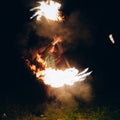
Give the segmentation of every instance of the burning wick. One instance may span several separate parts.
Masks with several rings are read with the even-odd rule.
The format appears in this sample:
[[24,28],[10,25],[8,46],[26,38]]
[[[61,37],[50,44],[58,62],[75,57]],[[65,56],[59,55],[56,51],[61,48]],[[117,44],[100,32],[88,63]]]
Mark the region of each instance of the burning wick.
[[115,44],[115,41],[112,34],[109,34],[109,38],[112,43]]

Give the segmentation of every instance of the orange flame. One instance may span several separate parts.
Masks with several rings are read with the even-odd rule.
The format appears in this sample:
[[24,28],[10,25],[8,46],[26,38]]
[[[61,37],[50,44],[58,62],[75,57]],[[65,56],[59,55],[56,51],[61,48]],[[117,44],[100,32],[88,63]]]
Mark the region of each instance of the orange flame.
[[45,67],[45,62],[41,55],[37,53],[36,56],[36,61],[42,65],[42,67]]

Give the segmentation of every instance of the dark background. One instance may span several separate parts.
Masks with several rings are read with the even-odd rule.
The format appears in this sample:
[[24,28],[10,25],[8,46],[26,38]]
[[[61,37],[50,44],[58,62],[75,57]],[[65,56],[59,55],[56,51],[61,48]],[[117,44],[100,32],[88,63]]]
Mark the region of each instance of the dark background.
[[[75,10],[81,12],[85,20],[91,28],[92,37],[92,41],[91,45],[78,45],[74,52],[74,56],[81,56],[77,58],[82,65],[89,68],[94,72],[92,73],[93,79],[92,84],[95,95],[93,100],[97,103],[114,104],[119,104],[120,98],[120,22],[119,13],[120,9],[119,4],[117,0],[99,0],[95,1],[85,0],[63,0],[64,5],[63,12],[66,14],[68,14]],[[31,14],[29,10],[31,6],[34,1],[24,0],[16,0],[8,1],[8,0],[1,3],[1,22],[0,28],[1,32],[0,37],[0,53],[1,51],[0,58],[0,67],[1,71],[0,78],[0,101],[10,103],[21,103],[19,102],[28,103],[41,102],[45,100],[46,97],[45,94],[46,93],[45,88],[42,84],[38,84],[34,77],[26,67],[24,62],[21,58],[18,48],[18,34],[22,32],[23,27],[26,23],[30,21],[29,18]],[[108,37],[111,32],[113,35],[115,40],[115,44],[112,44]],[[77,53],[78,50],[82,52]]]

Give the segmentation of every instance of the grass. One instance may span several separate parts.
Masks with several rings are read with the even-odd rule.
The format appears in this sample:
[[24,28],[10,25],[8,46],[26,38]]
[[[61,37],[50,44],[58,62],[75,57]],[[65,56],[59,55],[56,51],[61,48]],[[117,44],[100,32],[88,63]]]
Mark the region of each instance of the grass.
[[66,106],[59,106],[58,104],[54,103],[50,104],[46,104],[45,109],[42,114],[41,110],[40,112],[41,105],[32,106],[18,105],[9,105],[5,107],[3,106],[0,107],[0,117],[4,120],[120,120],[120,109],[119,107],[107,106],[96,106],[86,107],[88,106],[82,107],[72,107],[68,105]]

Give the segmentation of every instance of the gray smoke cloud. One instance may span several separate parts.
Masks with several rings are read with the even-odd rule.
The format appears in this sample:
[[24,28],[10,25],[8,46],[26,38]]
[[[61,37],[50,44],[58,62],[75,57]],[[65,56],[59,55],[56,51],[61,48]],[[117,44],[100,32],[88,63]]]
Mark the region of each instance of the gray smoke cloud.
[[93,97],[93,93],[91,85],[90,81],[91,83],[92,78],[90,75],[85,81],[81,82],[76,82],[74,85],[70,86],[66,86],[66,85],[60,88],[54,88],[50,87],[48,90],[48,96],[55,96],[55,98],[56,100],[61,102],[62,104],[66,104],[72,107],[74,107],[78,105],[78,100],[80,103],[80,101],[84,102],[83,101],[87,103],[91,102],[91,101]]

